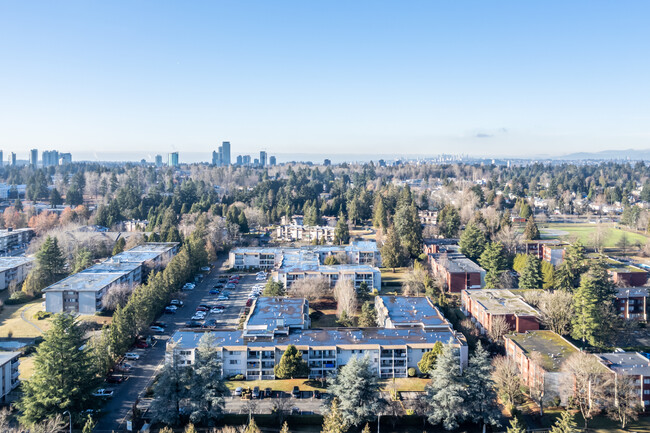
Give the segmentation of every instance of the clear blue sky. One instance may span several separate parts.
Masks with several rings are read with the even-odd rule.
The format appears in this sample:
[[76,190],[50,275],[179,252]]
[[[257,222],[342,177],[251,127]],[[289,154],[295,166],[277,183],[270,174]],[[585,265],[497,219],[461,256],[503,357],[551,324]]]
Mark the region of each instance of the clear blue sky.
[[28,148],[52,148],[79,153],[99,151],[161,153],[176,150],[182,152],[211,152],[221,140],[231,140],[234,154],[266,148],[270,153],[472,154],[494,155],[559,154],[568,152],[650,147],[650,1],[610,1],[292,1],[0,1],[0,148],[26,158]]

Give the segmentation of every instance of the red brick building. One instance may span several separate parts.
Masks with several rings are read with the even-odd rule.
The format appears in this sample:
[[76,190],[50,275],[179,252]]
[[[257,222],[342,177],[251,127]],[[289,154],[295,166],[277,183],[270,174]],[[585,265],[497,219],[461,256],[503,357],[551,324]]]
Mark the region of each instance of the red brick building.
[[458,245],[459,239],[436,239],[428,238],[423,240],[423,250],[425,254],[432,254],[444,252],[458,252],[459,248]]
[[644,270],[635,266],[627,265],[621,266],[612,266],[608,271],[612,277],[612,279],[617,286],[637,287],[645,285],[648,280],[648,276],[647,271]]
[[448,291],[458,293],[466,289],[482,288],[484,285],[485,270],[462,254],[458,253],[448,253],[436,253],[428,255],[431,268],[434,275],[442,277],[445,281]]
[[616,308],[620,316],[626,319],[647,320],[647,307],[648,289],[645,287],[629,287],[625,288],[618,288],[616,296]]
[[492,327],[493,320],[497,317],[503,317],[509,326],[511,331],[520,333],[539,329],[539,315],[537,311],[524,301],[522,297],[516,295],[510,291],[505,289],[481,289],[477,290],[462,290],[461,295],[462,311],[473,320],[478,325],[482,332],[487,333]]
[[595,354],[601,361],[601,362],[617,375],[628,376],[632,377],[638,387],[639,393],[640,403],[647,411],[650,405],[650,360],[639,353],[627,352],[617,352],[615,353]]

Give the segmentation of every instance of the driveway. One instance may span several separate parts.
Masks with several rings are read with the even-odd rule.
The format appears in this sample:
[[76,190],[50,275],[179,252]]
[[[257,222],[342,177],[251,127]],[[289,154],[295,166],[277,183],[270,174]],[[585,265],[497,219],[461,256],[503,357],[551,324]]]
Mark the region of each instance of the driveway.
[[[213,287],[217,276],[223,272],[221,268],[227,260],[227,256],[220,256],[212,270],[201,282],[197,284],[194,290],[181,293],[178,298],[183,299],[185,305],[177,310],[176,314],[159,316],[158,321],[165,323],[167,327],[164,334],[155,336],[157,342],[152,348],[129,350],[140,354],[140,359],[136,361],[127,361],[134,366],[127,380],[121,384],[106,387],[115,391],[114,395],[103,408],[103,416],[99,419],[95,431],[121,431],[125,429],[126,419],[138,398],[142,398],[147,387],[153,380],[159,368],[161,368],[164,361],[166,344],[172,334],[183,326],[193,315],[197,306],[202,303],[222,303],[216,301],[216,296],[209,294],[209,290]],[[231,299],[222,302],[228,307],[225,313],[212,316],[225,322],[236,324],[238,319],[239,311],[244,304],[247,296],[239,284],[237,292],[233,289]]]

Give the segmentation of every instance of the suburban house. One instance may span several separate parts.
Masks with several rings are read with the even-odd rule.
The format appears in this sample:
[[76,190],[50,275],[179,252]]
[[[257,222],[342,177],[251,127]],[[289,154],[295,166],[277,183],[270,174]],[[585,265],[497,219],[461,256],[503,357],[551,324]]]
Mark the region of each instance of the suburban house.
[[451,324],[442,314],[428,297],[386,296],[375,296],[375,309],[379,326],[388,329],[401,329],[418,328],[430,331],[451,329]]
[[647,309],[648,287],[626,287],[624,288],[617,288],[615,305],[619,315],[626,319],[633,319],[645,321],[647,320]]
[[613,353],[595,354],[596,357],[617,376],[631,376],[638,386],[639,402],[646,410],[650,404],[650,360],[638,352],[617,352]]
[[0,230],[0,255],[7,254],[17,249],[26,247],[27,245],[35,235],[34,230],[30,228],[25,228],[15,229],[9,228]]
[[7,290],[12,283],[19,288],[26,278],[34,263],[34,259],[26,257],[0,257],[0,290]]
[[[309,377],[314,379],[323,378],[330,374],[335,374],[338,368],[344,365],[354,357],[368,356],[372,367],[380,378],[408,377],[408,368],[416,368],[424,353],[431,350],[437,341],[454,346],[461,366],[467,365],[468,350],[464,337],[451,328],[443,317],[438,318],[439,326],[427,330],[420,326],[413,326],[389,328],[332,328],[308,329],[308,304],[306,300],[289,299],[287,306],[277,298],[262,298],[257,299],[258,304],[247,317],[242,330],[181,330],[175,333],[168,344],[167,362],[176,362],[180,365],[193,365],[195,352],[202,337],[209,332],[221,355],[222,365],[222,374],[226,377],[242,374],[248,380],[275,379],[274,368],[280,361],[282,355],[289,345],[295,345],[302,354],[310,369]],[[391,319],[391,323],[400,323],[400,312]],[[435,319],[422,319],[427,324]],[[273,321],[281,315],[283,321]]]
[[21,356],[21,352],[0,352],[0,370],[2,386],[0,390],[0,396],[5,404],[8,402],[7,395],[20,384],[19,377],[20,373],[18,369],[19,363],[20,365],[19,358]]
[[538,387],[544,389],[544,399],[549,402],[558,396],[564,405],[570,396],[562,392],[562,382],[567,379],[567,374],[561,371],[562,364],[573,354],[579,352],[578,348],[556,333],[546,330],[539,330],[518,334],[509,334],[504,337],[506,356],[514,360],[521,375],[524,384],[529,387]]
[[433,274],[443,278],[447,286],[447,290],[454,293],[458,293],[466,289],[482,288],[484,285],[484,280],[486,272],[484,269],[461,253],[452,253],[444,252],[438,253],[428,254],[429,261]]
[[162,269],[177,252],[179,244],[172,242],[168,243],[146,243],[116,255],[102,262],[51,285],[44,289],[46,311],[53,313],[64,312],[84,314],[94,314],[104,308],[102,301],[108,290],[119,285],[125,285],[133,287],[141,283],[149,271]]
[[492,327],[492,321],[497,317],[503,317],[509,326],[511,331],[520,333],[539,329],[539,312],[525,302],[522,297],[515,294],[509,290],[503,289],[473,289],[461,291],[461,300],[462,310],[478,326],[482,333],[487,333]]

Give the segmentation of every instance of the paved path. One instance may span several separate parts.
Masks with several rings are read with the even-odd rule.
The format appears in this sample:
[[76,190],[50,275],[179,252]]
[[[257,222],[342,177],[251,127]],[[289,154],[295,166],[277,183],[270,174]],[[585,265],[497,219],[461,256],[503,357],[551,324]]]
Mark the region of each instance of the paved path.
[[28,319],[27,319],[25,315],[25,310],[26,310],[34,305],[26,305],[26,306],[20,308],[21,314],[20,312],[21,318],[21,319],[32,326],[39,332],[42,334],[44,331],[38,326],[34,323]]

